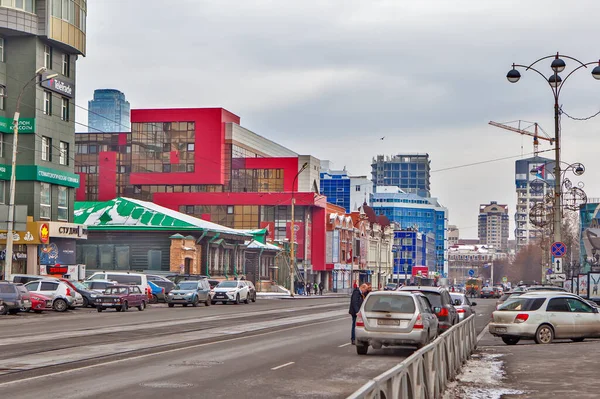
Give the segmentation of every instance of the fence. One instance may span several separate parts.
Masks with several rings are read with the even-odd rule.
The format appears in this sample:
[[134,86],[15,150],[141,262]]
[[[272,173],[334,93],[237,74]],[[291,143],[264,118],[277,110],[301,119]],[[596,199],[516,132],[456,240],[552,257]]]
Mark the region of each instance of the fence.
[[462,322],[454,326],[431,343],[414,353],[398,365],[383,373],[367,383],[354,393],[347,398],[349,399],[440,399],[448,383],[456,377],[462,365],[476,348],[477,342],[475,327],[475,314]]

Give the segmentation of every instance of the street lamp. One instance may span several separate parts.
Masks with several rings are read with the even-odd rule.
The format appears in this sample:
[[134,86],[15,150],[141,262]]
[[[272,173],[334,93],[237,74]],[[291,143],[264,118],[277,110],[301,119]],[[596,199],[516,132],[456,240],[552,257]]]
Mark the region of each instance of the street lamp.
[[[37,69],[34,76],[22,87],[17,98],[16,107],[14,115],[13,128],[12,159],[11,164],[10,190],[8,209],[8,219],[6,245],[5,258],[5,280],[10,281],[10,277],[12,273],[13,247],[15,199],[16,173],[16,162],[18,142],[18,128],[20,113],[20,105],[22,96],[26,88],[46,71],[46,67],[42,67]],[[50,74],[38,83],[50,80],[59,75],[57,74]]]
[[[564,84],[572,74],[582,68],[587,68],[591,65],[596,65],[591,74],[595,79],[600,80],[600,61],[596,61],[584,63],[575,58],[557,53],[556,55],[551,55],[543,57],[528,65],[513,64],[511,69],[506,76],[509,82],[515,83],[520,80],[521,75],[517,68],[525,68],[525,71],[532,70],[542,77],[549,85],[553,94],[554,100],[555,142],[555,185],[553,203],[553,212],[554,242],[562,241],[561,220],[562,222],[561,197],[560,138],[560,120],[559,97]],[[554,73],[548,78],[541,72],[534,67],[538,62],[552,58],[552,62],[550,66]],[[577,65],[563,80],[558,74],[564,70],[566,66],[564,59],[568,59],[576,62]]]
[[295,218],[294,212],[295,206],[295,185],[297,180],[299,176],[308,166],[308,162],[305,162],[294,178],[292,186],[291,215],[290,232],[290,242],[291,246],[290,253],[290,294],[293,298],[294,294],[294,269],[296,261],[295,258]]

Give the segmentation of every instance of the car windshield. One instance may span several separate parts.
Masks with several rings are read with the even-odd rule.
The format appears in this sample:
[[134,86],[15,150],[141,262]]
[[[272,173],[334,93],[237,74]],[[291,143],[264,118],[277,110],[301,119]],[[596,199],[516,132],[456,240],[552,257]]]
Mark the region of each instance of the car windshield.
[[441,307],[442,305],[441,300],[441,296],[439,293],[422,291],[422,292],[428,299],[432,307]]
[[411,296],[389,295],[374,295],[368,297],[364,309],[367,312],[384,312],[407,313],[415,313],[415,306],[413,298]]
[[511,293],[506,293],[502,295],[499,299],[501,301],[505,301],[513,294]]
[[180,282],[176,288],[176,289],[183,290],[196,290],[198,286],[198,283],[196,282],[189,282],[185,281],[187,282]]
[[526,298],[520,296],[515,298],[511,298],[499,307],[498,311],[534,311],[539,309],[544,302],[545,302],[546,298]]
[[126,294],[128,293],[128,289],[125,287],[108,287],[107,289],[106,287],[105,293],[109,295]]
[[88,289],[88,287],[82,283],[77,281],[71,281],[71,285],[72,283],[77,289],[86,290]]
[[217,285],[217,288],[236,288],[238,285],[239,284],[235,281],[223,281]]
[[453,301],[458,300],[459,300],[462,305],[464,301],[464,296],[456,294],[450,294]]

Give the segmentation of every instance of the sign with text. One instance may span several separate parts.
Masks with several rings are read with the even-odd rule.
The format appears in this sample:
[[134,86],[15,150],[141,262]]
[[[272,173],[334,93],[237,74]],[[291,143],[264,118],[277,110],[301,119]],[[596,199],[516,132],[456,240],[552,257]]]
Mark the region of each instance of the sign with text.
[[87,239],[87,226],[73,223],[54,222],[50,222],[49,231],[50,237],[73,238],[78,239]]
[[[13,241],[15,245],[32,244],[41,244],[40,238],[39,234],[40,228],[43,223],[37,222],[27,222],[25,231],[15,231],[13,237]],[[0,244],[6,244],[7,232],[5,231],[0,231]]]
[[[18,131],[20,134],[35,133],[35,118],[20,118],[18,124]],[[0,133],[14,133],[14,121],[12,118],[0,117]]]
[[66,81],[61,78],[56,77],[49,79],[45,78],[50,74],[44,73],[42,76],[42,80],[40,84],[43,87],[67,97],[73,98],[75,94],[75,84]]

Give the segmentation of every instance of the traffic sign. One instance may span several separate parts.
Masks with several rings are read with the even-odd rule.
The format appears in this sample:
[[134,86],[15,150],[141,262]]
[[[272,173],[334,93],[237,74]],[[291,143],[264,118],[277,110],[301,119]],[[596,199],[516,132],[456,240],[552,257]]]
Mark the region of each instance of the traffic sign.
[[508,281],[508,279],[505,275],[502,279],[503,283],[507,283]]
[[475,271],[472,269],[471,268],[468,272],[469,276],[473,277],[475,275]]
[[559,258],[565,255],[566,251],[566,247],[564,243],[562,242],[554,242],[551,247],[551,253],[554,257],[558,257]]
[[550,281],[557,282],[562,282],[566,281],[566,274],[556,273],[549,275],[548,278]]

